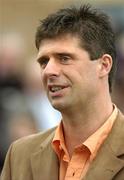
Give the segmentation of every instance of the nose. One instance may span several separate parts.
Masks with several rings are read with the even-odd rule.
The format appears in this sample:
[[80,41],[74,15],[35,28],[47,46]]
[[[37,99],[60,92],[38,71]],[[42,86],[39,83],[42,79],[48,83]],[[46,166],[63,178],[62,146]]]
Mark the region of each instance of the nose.
[[51,77],[55,76],[53,77],[57,76],[55,77],[59,76],[60,72],[60,67],[59,63],[56,63],[58,62],[54,59],[50,59],[45,68],[43,71],[43,76],[48,77],[46,78]]

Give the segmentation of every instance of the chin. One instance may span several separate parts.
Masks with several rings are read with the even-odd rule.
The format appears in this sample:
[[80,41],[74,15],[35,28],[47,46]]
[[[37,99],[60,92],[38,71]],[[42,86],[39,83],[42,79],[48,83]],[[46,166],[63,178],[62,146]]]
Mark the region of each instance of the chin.
[[67,108],[67,105],[66,104],[61,102],[62,103],[58,102],[52,102],[51,104],[53,107],[54,108],[59,111],[61,112],[62,111]]
[[73,103],[72,104],[72,100],[70,100],[70,98],[65,97],[67,98],[62,97],[64,98],[53,98],[55,99],[49,98],[49,100],[50,102],[53,107],[57,110],[61,112],[61,111],[65,111],[66,110],[67,112],[67,108],[68,110],[70,106],[71,107]]

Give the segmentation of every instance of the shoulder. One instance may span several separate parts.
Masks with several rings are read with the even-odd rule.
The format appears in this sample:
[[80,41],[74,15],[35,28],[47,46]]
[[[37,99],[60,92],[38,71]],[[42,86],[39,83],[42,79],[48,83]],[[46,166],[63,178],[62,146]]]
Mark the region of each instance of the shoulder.
[[[32,165],[31,160],[34,155],[37,154],[41,155],[42,144],[49,145],[50,145],[52,140],[54,136],[54,133],[56,128],[53,128],[43,133],[39,133],[22,138],[12,143],[10,147],[6,156],[6,157],[3,170],[2,173],[2,179],[9,180],[12,175],[12,179],[25,179],[26,176],[26,179],[32,179],[31,172],[31,167]],[[35,160],[38,161],[38,160],[39,159]],[[21,178],[20,176],[21,173]]]
[[12,153],[16,154],[16,151],[19,155],[19,153],[22,154],[23,154],[23,152],[27,154],[29,153],[30,154],[38,150],[45,141],[48,141],[48,143],[51,143],[52,139],[53,139],[56,127],[55,127],[53,128],[52,128],[44,132],[42,132],[28,136],[22,138],[12,143],[11,147],[10,148],[12,152]]

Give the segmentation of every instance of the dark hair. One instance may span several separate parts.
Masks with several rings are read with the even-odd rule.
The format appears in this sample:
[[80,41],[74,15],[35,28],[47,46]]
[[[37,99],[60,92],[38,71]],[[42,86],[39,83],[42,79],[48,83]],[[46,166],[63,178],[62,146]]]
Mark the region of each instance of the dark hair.
[[112,90],[112,82],[116,69],[116,57],[115,42],[115,38],[114,33],[112,29],[111,24],[107,15],[94,9],[92,9],[90,5],[84,5],[79,7],[71,7],[63,9],[61,9],[55,13],[50,15],[41,21],[40,25],[37,29],[36,35],[36,39],[35,40],[37,49],[39,49],[40,44],[42,40],[47,39],[54,38],[65,34],[69,34],[76,35],[80,38],[81,45],[89,54],[92,61],[93,60],[97,59],[106,53],[110,55],[111,55],[113,62],[112,68],[109,74],[109,87],[110,93]]

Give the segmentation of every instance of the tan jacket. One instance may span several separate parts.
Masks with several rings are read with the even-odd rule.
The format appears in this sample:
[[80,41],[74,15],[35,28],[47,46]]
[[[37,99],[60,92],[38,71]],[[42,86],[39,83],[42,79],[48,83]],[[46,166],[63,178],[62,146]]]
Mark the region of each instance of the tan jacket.
[[[41,133],[24,138],[19,140],[12,144],[8,152],[5,163],[2,173],[1,180],[58,180],[59,174],[59,162],[57,157],[51,147],[51,142],[54,136],[55,128],[43,133]],[[95,160],[92,163],[85,178],[82,180],[124,180],[124,116],[119,112],[118,116],[110,134],[100,149]]]

